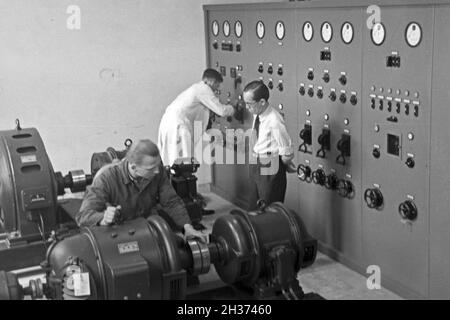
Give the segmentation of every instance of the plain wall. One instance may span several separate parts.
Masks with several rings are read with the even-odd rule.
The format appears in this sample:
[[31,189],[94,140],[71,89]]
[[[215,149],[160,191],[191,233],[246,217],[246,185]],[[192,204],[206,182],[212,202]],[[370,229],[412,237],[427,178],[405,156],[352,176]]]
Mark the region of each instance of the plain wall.
[[[22,127],[35,127],[39,130],[55,170],[66,172],[73,169],[83,169],[89,173],[91,153],[104,151],[109,146],[122,150],[125,138],[150,138],[156,142],[159,122],[166,106],[183,90],[194,82],[199,81],[205,66],[204,19],[202,5],[206,4],[265,1],[149,0],[0,0],[0,130],[9,130],[14,128],[16,118],[20,119]],[[81,30],[69,30],[66,22],[70,15],[66,11],[69,5],[77,5],[81,10]],[[199,183],[210,183],[210,170],[205,164],[199,173]]]

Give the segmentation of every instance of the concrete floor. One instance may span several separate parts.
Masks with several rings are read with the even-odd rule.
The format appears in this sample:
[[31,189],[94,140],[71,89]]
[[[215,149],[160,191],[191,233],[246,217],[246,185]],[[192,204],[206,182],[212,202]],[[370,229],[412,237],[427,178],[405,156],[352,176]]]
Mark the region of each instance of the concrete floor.
[[[313,265],[299,272],[298,279],[305,293],[314,292],[329,300],[401,300],[402,298],[395,294],[383,288],[379,289],[369,290],[366,285],[366,278],[360,274],[333,260],[324,254],[318,253],[316,260]],[[212,209],[216,211],[214,215],[204,217],[202,222],[207,228],[206,232],[210,232],[215,219],[222,215],[227,214],[233,209],[240,209],[214,193],[202,193],[208,202],[207,209]]]

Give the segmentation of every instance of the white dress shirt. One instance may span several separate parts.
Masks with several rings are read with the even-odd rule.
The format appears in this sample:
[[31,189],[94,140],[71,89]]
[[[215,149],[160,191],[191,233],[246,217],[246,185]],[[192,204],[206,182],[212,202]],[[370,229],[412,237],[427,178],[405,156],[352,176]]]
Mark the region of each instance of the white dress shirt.
[[202,127],[202,134],[206,129],[209,118],[209,110],[211,110],[220,116],[228,116],[233,114],[234,110],[233,106],[222,104],[209,86],[202,81],[194,84],[177,96],[175,100],[168,106],[161,120],[158,135],[158,145],[163,163],[166,165],[172,165],[177,158],[193,156],[192,151],[193,146],[199,141],[201,137],[196,137],[198,141],[194,141],[194,121],[201,121]]
[[[286,128],[285,123],[281,115],[273,108],[269,105],[264,112],[259,115],[260,122],[258,138],[253,148],[253,155],[262,157],[270,155],[271,156],[287,156],[292,155],[294,151],[291,138]],[[254,128],[256,117],[256,115],[254,115],[252,128]]]

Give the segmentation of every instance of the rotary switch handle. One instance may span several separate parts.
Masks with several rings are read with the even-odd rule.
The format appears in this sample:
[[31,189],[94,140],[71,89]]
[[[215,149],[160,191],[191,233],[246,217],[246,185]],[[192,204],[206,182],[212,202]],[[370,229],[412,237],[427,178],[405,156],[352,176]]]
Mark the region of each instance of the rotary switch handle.
[[416,206],[414,202],[410,200],[406,200],[400,204],[398,209],[399,213],[402,218],[402,219],[412,221],[416,220],[418,213],[417,207]]
[[312,129],[311,125],[307,124],[305,124],[304,129],[301,130],[299,134],[299,136],[303,141],[303,142],[299,147],[298,151],[305,152],[303,153],[308,153],[307,146],[307,145],[311,145],[312,141]]
[[350,155],[350,135],[348,134],[342,134],[341,138],[338,142],[336,148],[337,146],[338,151],[341,153],[337,156],[336,161],[338,164],[345,165],[346,161],[345,157],[349,157]]
[[297,175],[299,180],[303,181],[310,182],[311,174],[311,168],[302,164],[299,164],[297,168]]
[[343,197],[350,198],[352,197],[354,193],[354,189],[353,185],[350,181],[341,179],[338,183],[338,194]]
[[319,185],[324,186],[326,181],[327,177],[323,169],[320,168],[318,169],[312,173],[312,179],[314,183]]
[[368,207],[372,209],[378,209],[382,206],[384,201],[382,193],[380,189],[376,188],[368,188],[367,190],[366,188],[364,195],[364,199]]
[[338,186],[339,180],[336,174],[335,173],[331,173],[326,177],[325,186],[328,189],[332,190],[336,190]]
[[324,128],[318,138],[318,142],[321,147],[318,151],[317,150],[316,156],[321,158],[325,158],[326,154],[325,150],[330,150],[330,130],[326,128]]

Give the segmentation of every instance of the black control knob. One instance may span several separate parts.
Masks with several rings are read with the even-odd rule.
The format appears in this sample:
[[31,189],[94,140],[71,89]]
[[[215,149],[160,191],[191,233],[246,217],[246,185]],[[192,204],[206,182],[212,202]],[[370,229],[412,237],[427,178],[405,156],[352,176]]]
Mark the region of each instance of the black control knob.
[[374,148],[372,152],[372,154],[374,157],[374,158],[378,159],[380,156],[381,155],[380,150],[379,148]]
[[391,112],[392,110],[392,101],[388,101],[387,105],[388,103],[388,109],[387,107],[388,112]]
[[364,195],[364,199],[368,207],[374,209],[378,209],[382,207],[384,201],[382,193],[380,189],[376,188],[370,189],[371,188],[367,189],[366,188]]
[[269,81],[268,83],[268,87],[269,89],[273,89],[274,86],[272,81]]
[[323,90],[322,89],[318,89],[317,93],[317,97],[320,99],[324,98],[323,97]]
[[307,75],[308,80],[312,81],[314,78],[314,72],[313,71],[309,71]]
[[413,168],[415,165],[415,161],[412,157],[408,157],[405,163],[409,168]]
[[384,101],[383,100],[379,100],[379,110],[382,111],[384,107]]
[[217,42],[214,42],[213,44],[213,48],[217,50],[218,48],[219,47]]
[[279,91],[283,91],[284,87],[282,82],[280,82],[277,87],[279,90]]
[[299,164],[297,168],[297,175],[299,180],[303,181],[310,182],[311,176],[311,168],[302,164]]
[[420,106],[416,105],[414,107],[414,116],[417,117],[419,116],[419,107]]
[[345,75],[341,75],[339,79],[339,81],[344,87],[347,83],[347,77]]
[[236,50],[237,52],[241,52],[241,44],[236,44]]
[[306,144],[311,145],[312,141],[312,129],[310,125],[305,125],[304,129],[301,130],[299,134],[299,136]]
[[326,175],[323,169],[320,168],[318,169],[312,173],[312,179],[314,183],[319,185],[324,186],[326,181],[327,176]]
[[351,137],[348,133],[343,133],[341,137],[336,146],[337,150],[341,152],[340,153],[337,157],[335,162],[344,166],[346,165],[346,157],[350,157],[351,147]]
[[322,78],[325,83],[327,83],[331,80],[330,79],[329,73],[324,73],[323,77]]
[[345,180],[341,179],[338,183],[338,194],[343,197],[350,198],[354,195],[354,189],[353,185],[350,180]]
[[309,88],[308,91],[308,96],[313,97],[314,96],[314,92],[313,88]]
[[375,98],[372,98],[371,101],[371,108],[374,109],[375,109]]
[[400,102],[397,102],[396,105],[396,113],[399,114],[401,109],[401,105]]
[[328,189],[332,190],[336,190],[338,186],[339,180],[336,174],[334,173],[332,173],[328,175],[325,182],[325,187]]
[[413,201],[409,200],[406,200],[400,204],[398,209],[399,213],[402,218],[402,219],[412,221],[416,219],[418,214],[418,211],[416,206]]
[[339,98],[341,103],[345,104],[347,100],[346,94],[345,93],[341,93],[340,98]]
[[304,86],[300,86],[299,90],[299,94],[302,96],[304,96],[306,92],[305,87]]
[[356,95],[351,95],[350,102],[352,105],[356,105],[357,103],[357,99]]
[[316,156],[321,158],[325,158],[326,154],[326,150],[330,150],[330,141],[331,131],[327,128],[323,128],[322,131],[317,140],[320,146],[320,149],[317,151]]
[[258,68],[258,72],[261,73],[265,72],[264,71],[263,65],[261,63]]
[[405,104],[405,115],[409,115],[410,109],[410,108],[409,104]]
[[269,65],[268,70],[267,68],[267,72],[270,74],[273,74],[273,69],[272,65]]
[[335,92],[333,90],[329,95],[330,100],[334,102],[335,101],[336,101],[337,96]]
[[281,67],[279,67],[277,71],[278,75],[281,76],[283,75],[283,68]]

